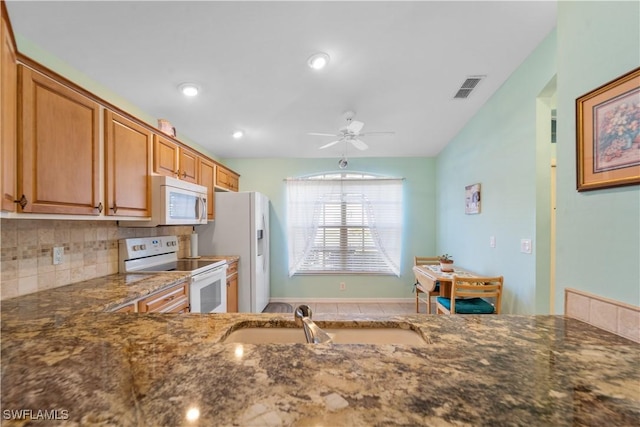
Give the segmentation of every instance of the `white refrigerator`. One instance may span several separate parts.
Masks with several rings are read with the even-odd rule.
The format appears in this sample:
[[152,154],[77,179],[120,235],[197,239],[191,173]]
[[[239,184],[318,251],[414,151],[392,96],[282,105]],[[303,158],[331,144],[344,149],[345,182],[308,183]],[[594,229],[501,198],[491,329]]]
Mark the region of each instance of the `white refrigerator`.
[[205,225],[200,225],[195,227],[198,237],[198,254],[202,256],[209,255],[236,255],[240,257],[238,267],[238,306],[239,312],[261,313],[268,303],[270,296],[269,241],[269,199],[264,195],[257,192],[215,192],[215,220]]

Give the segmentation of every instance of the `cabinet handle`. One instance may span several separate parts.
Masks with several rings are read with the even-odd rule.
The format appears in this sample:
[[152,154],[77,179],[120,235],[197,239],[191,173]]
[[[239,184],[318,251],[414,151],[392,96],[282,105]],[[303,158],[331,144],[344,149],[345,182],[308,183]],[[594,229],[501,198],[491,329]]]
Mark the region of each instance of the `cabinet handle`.
[[14,203],[16,203],[20,205],[23,210],[25,207],[28,203],[28,201],[24,194],[18,200],[14,200]]
[[166,301],[170,301],[174,299],[175,299],[176,296],[174,295],[169,297],[168,297],[163,300]]
[[114,214],[117,213],[118,208],[116,203],[114,201],[113,207],[109,208],[113,211]]
[[183,171],[182,174],[182,178],[186,178],[187,176],[187,175],[186,171]]
[[103,210],[103,206],[101,202],[100,202],[98,206],[97,206],[94,208],[99,210],[98,211],[100,214]]
[[178,171],[177,169],[174,173],[174,175],[179,177],[180,173],[179,169]]

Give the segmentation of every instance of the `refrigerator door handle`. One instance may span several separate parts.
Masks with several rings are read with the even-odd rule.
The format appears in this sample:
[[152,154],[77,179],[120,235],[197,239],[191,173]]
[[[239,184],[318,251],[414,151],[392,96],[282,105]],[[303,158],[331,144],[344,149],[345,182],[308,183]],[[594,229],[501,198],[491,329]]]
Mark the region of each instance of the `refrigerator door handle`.
[[[266,225],[265,216],[263,212],[262,217],[262,229],[264,230],[263,239],[263,246],[267,240],[266,241],[266,236],[268,232]],[[264,248],[265,251],[267,255],[263,257],[263,272],[265,272],[266,274],[268,262],[267,257],[269,253],[269,248]]]

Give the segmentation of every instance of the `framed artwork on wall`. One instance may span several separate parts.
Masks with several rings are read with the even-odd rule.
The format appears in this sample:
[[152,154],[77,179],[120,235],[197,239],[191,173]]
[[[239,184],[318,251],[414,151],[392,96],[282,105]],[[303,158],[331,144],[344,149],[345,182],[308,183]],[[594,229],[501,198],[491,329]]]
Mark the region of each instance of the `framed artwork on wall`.
[[477,184],[469,185],[465,187],[465,214],[476,214],[480,213],[481,202],[480,191],[481,186],[478,182]]
[[576,99],[576,123],[577,191],[583,191],[627,185],[640,184],[640,67]]

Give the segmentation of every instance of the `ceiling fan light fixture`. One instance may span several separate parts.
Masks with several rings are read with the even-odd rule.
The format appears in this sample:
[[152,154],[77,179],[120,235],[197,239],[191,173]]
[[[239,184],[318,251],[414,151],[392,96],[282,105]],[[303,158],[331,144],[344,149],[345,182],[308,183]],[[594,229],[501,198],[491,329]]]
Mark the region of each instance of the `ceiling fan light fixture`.
[[242,131],[238,130],[234,132],[233,131],[232,137],[237,140],[242,138],[244,135],[244,133]]
[[307,62],[310,68],[316,70],[320,70],[328,65],[330,59],[329,55],[323,52],[318,52],[310,57]]
[[338,162],[338,167],[341,169],[346,169],[348,165],[348,162],[346,158],[344,157],[342,157]]
[[199,92],[199,88],[196,84],[192,83],[183,83],[179,85],[179,89],[182,94],[188,97],[193,97],[197,96]]

